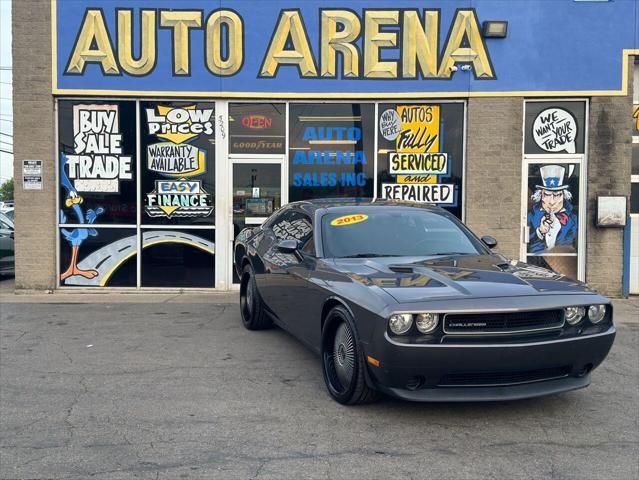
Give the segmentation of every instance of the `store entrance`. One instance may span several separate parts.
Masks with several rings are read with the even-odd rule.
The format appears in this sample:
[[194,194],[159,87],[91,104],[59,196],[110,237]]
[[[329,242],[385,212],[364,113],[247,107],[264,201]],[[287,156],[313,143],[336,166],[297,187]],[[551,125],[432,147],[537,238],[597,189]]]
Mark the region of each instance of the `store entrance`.
[[[275,211],[286,203],[286,180],[284,168],[284,156],[274,156],[270,158],[244,158],[232,160],[232,241],[245,227],[259,226]],[[233,284],[239,284],[239,279],[233,268]],[[232,247],[229,253],[230,260],[232,265]]]

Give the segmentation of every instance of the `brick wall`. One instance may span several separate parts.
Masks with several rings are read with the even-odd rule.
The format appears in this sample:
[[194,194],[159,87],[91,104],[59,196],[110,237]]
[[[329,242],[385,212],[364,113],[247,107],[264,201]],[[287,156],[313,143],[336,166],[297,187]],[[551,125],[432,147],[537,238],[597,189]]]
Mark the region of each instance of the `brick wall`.
[[595,97],[591,99],[589,131],[588,180],[587,255],[586,260],[586,280],[592,286],[607,295],[620,296],[622,292],[623,252],[623,228],[596,228],[596,203],[598,195],[630,195],[630,184],[632,149],[632,78],[633,64],[629,61],[629,91],[626,97]]
[[[16,289],[47,289],[55,286],[55,226],[56,222],[54,140],[54,115],[51,79],[51,63],[50,0],[30,0],[26,1],[14,1],[12,5],[13,59],[14,166],[16,213],[16,256]],[[43,159],[43,191],[22,191],[22,161],[26,159]]]
[[522,136],[523,100],[520,96],[505,98],[485,98],[469,99],[468,106],[466,180],[466,223],[478,236],[489,235],[494,236],[498,241],[498,251],[511,258],[518,259],[520,242]]

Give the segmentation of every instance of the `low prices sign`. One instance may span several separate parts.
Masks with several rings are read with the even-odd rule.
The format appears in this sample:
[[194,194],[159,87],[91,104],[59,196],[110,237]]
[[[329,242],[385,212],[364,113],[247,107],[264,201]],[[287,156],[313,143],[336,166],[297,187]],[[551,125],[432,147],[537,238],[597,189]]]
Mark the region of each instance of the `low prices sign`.
[[455,185],[438,183],[438,176],[447,175],[449,171],[448,154],[440,151],[440,107],[436,105],[401,105],[394,109],[385,110],[380,117],[380,133],[386,140],[395,140],[395,151],[388,153],[389,166],[388,171],[390,175],[396,176],[396,183],[382,183],[381,198],[426,203],[455,204]]

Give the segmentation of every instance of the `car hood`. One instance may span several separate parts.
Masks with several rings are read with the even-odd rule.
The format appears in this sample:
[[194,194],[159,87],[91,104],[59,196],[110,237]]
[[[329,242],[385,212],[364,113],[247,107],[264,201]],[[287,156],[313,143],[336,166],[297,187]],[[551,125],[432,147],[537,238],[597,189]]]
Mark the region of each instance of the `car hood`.
[[401,303],[428,300],[439,298],[481,298],[559,294],[593,294],[592,290],[582,283],[542,268],[515,261],[510,261],[500,255],[454,255],[431,257],[394,257],[351,259],[334,259],[334,268],[357,282],[375,289],[379,288],[391,295],[395,300]]

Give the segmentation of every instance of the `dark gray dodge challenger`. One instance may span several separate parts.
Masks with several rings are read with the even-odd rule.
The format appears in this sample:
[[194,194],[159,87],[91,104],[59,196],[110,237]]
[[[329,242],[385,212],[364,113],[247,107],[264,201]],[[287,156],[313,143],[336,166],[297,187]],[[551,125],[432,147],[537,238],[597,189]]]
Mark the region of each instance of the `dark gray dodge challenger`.
[[341,404],[355,404],[374,400],[380,392],[412,401],[486,401],[519,399],[558,393],[589,386],[591,372],[606,358],[615,337],[610,301],[579,282],[544,269],[508,259],[491,251],[497,244],[493,237],[478,238],[454,216],[441,208],[363,199],[327,200],[294,202],[277,211],[260,227],[243,229],[237,237],[234,252],[235,269],[240,279],[240,302],[243,325],[250,330],[264,329],[276,323],[320,354],[324,379],[330,395]]

